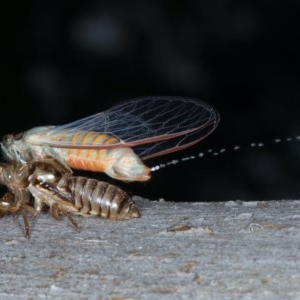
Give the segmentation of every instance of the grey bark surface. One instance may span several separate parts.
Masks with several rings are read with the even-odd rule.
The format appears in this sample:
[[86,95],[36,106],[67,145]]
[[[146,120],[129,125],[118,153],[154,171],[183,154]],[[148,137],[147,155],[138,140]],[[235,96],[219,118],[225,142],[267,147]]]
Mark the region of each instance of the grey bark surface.
[[241,201],[185,203],[150,201],[136,197],[135,201],[142,211],[142,218],[121,222],[95,218],[75,217],[82,229],[80,233],[76,232],[66,218],[56,222],[48,213],[42,214],[35,220],[30,219],[32,226],[31,237],[28,241],[24,236],[22,216],[0,218],[1,233],[0,240],[1,253],[0,266],[0,299],[172,299],[300,299],[300,201],[293,200],[245,202]]

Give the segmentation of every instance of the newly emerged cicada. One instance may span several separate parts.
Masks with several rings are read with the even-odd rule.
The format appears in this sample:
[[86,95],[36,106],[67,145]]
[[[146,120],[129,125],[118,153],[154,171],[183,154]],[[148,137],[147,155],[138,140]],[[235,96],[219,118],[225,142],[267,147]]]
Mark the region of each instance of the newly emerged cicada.
[[47,156],[52,156],[66,167],[90,171],[103,172],[115,179],[126,181],[147,181],[150,177],[150,169],[141,161],[184,149],[202,140],[215,129],[219,121],[219,114],[212,106],[200,100],[181,97],[146,97],[127,101],[110,109],[65,125],[57,126],[36,127],[23,133],[14,135],[9,134],[4,137],[1,143],[2,152],[9,161],[15,161],[21,163],[33,161],[41,161]]
[[30,238],[30,227],[27,218],[27,214],[29,213],[35,216],[45,208],[49,208],[52,216],[57,219],[61,216],[66,216],[78,231],[79,229],[77,223],[70,214],[86,216],[97,216],[114,220],[125,220],[140,217],[140,213],[129,195],[117,186],[93,179],[77,176],[73,176],[71,172],[53,158],[45,157],[43,161],[34,162],[23,164],[13,162],[0,164],[0,184],[6,186],[8,190],[0,199],[0,216],[4,216],[10,214],[22,213],[23,217],[26,237]]

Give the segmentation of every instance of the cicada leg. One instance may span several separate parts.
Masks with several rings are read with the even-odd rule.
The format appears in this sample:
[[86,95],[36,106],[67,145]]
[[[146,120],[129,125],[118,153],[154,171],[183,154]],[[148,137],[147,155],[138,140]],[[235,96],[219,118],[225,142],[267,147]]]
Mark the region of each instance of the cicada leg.
[[47,153],[47,155],[45,155],[42,161],[52,160],[54,162],[53,165],[55,164],[59,171],[60,171],[63,169],[64,172],[73,173],[72,170],[67,164],[61,156],[56,153],[53,149],[53,148],[48,145],[43,145],[44,153]]
[[32,214],[35,218],[36,217],[38,213],[37,210],[29,205],[31,195],[30,194],[28,191],[29,190],[22,189],[18,189],[20,190],[16,190],[15,197],[15,201],[19,207],[20,211],[21,209],[24,225],[25,232],[25,236],[28,240],[30,237],[30,227],[27,216],[28,213]]
[[57,203],[54,203],[50,208],[51,214],[53,218],[58,220],[60,215],[62,215],[68,218],[68,219],[79,233],[80,231],[80,229],[76,221],[72,218],[68,212]]
[[27,213],[31,213],[35,218],[37,215],[37,211],[33,208],[28,205],[25,205],[23,209],[22,208],[22,213],[24,225],[25,232],[25,236],[28,240],[30,237],[30,228],[27,216]]
[[21,189],[16,191],[15,195],[11,192],[8,192],[1,198],[0,203],[0,216],[4,216],[8,214],[12,214],[13,215],[19,212],[23,213],[22,214],[24,225],[25,233],[25,237],[29,239],[30,237],[30,227],[27,216],[27,212],[35,216],[37,215],[37,210],[30,206],[29,205],[30,196],[27,191]]
[[65,163],[61,159],[57,159],[55,153],[53,153],[54,156],[47,155],[43,158],[42,162],[46,163],[54,167],[54,169],[58,172],[62,174],[70,173],[71,174],[73,173],[72,169]]

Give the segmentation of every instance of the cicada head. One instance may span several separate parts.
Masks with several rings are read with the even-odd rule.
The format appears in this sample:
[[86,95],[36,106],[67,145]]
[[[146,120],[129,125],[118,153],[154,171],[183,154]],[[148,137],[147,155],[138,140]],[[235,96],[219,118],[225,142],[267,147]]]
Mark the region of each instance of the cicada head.
[[3,138],[0,144],[1,146],[1,150],[5,158],[6,159],[10,161],[15,161],[24,163],[24,159],[22,157],[22,152],[20,148],[21,147],[22,149],[22,141],[23,133],[21,133],[16,135],[10,134],[6,134]]
[[51,127],[52,126],[46,126],[42,127],[36,127],[24,132],[17,134],[8,134],[4,136],[0,144],[1,146],[1,150],[5,158],[9,161],[14,161],[19,163],[23,163],[37,160],[42,154],[43,148],[39,142],[39,138],[44,137]]

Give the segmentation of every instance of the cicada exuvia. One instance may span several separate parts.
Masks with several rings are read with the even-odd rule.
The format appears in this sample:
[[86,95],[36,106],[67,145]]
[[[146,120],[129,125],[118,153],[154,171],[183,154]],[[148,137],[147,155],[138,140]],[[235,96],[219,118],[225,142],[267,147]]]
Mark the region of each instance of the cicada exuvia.
[[113,220],[126,220],[140,217],[140,211],[132,200],[128,193],[116,186],[102,181],[79,176],[73,176],[72,173],[57,161],[50,157],[46,157],[41,161],[31,162],[24,164],[14,162],[6,163],[0,163],[0,185],[6,186],[8,190],[4,195],[0,197],[0,217],[22,213],[26,237],[30,238],[30,228],[27,216],[28,212],[36,217],[43,209],[49,209],[52,216],[57,219],[61,216],[66,216],[78,231],[79,227],[71,214],[86,216],[97,216]]

